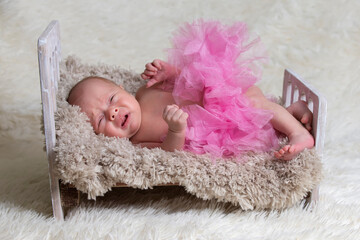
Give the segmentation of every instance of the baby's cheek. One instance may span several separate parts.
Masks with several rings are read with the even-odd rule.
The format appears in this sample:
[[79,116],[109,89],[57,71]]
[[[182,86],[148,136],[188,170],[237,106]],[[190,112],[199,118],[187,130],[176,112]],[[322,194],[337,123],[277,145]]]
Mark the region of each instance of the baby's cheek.
[[122,130],[113,125],[114,124],[109,123],[105,126],[104,131],[104,133],[102,133],[106,136],[111,137],[123,137],[124,134],[123,134]]
[[114,134],[112,129],[110,125],[111,124],[107,124],[104,129],[103,134],[106,136],[110,137],[114,137]]

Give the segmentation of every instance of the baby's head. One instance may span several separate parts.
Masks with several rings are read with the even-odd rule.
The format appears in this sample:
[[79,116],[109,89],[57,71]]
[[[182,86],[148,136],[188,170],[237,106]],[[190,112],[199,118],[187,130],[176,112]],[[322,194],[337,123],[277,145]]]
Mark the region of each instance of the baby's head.
[[84,113],[88,116],[96,134],[103,134],[110,137],[125,137],[130,138],[136,134],[140,127],[141,121],[141,110],[138,101],[121,86],[107,79],[95,76],[91,76],[82,80],[73,87],[70,92],[67,100],[69,104],[79,106]]

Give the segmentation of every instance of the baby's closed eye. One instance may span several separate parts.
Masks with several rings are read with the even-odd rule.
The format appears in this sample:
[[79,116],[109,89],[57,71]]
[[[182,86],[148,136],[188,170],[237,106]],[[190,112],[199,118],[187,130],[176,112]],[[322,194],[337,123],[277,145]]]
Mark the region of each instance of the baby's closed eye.
[[115,93],[114,95],[112,95],[110,99],[110,103],[112,103],[115,97]]
[[99,118],[97,127],[99,130],[101,122],[103,121],[104,115],[103,115]]

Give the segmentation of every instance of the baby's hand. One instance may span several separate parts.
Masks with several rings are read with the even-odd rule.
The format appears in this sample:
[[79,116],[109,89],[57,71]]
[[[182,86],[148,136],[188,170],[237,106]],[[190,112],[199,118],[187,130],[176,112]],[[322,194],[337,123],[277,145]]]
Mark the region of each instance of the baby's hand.
[[176,105],[168,105],[164,110],[163,114],[163,118],[167,123],[169,127],[169,131],[176,132],[182,132],[186,129],[187,123],[188,114],[182,110]]
[[159,79],[158,72],[162,70],[162,61],[158,59],[155,59],[152,63],[148,63],[145,65],[145,69],[141,76],[144,80],[149,80],[147,83],[147,87],[149,87],[155,84],[164,80],[165,79]]
[[164,81],[168,81],[168,83],[172,83],[173,85],[173,82],[179,73],[179,71],[173,66],[168,63],[158,59],[156,59],[151,63],[149,63],[145,65],[145,69],[141,76],[144,80],[148,80],[147,85],[145,86],[150,87],[154,85],[154,84],[159,83]]

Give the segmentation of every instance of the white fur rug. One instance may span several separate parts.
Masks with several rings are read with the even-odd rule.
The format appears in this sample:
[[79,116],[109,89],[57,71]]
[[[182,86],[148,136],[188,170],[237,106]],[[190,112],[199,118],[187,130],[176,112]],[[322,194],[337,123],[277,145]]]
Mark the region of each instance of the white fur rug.
[[[297,0],[291,1],[274,0],[270,1],[238,0],[224,1],[166,0],[140,1],[110,0],[106,1],[84,0],[73,1],[1,0],[0,5],[0,175],[0,239],[359,239],[360,233],[360,113],[358,104],[360,100],[360,86],[358,82],[360,75],[360,2],[356,0],[348,1]],[[52,219],[47,163],[43,149],[43,137],[40,131],[41,104],[37,61],[36,42],[38,37],[52,19],[60,20],[63,56],[74,54],[89,63],[103,62],[111,65],[116,64],[141,72],[145,63],[155,58],[165,58],[164,48],[169,47],[169,37],[178,24],[198,18],[215,19],[227,22],[238,20],[246,21],[253,32],[259,34],[267,47],[271,61],[265,68],[260,86],[266,93],[281,95],[283,68],[290,68],[314,85],[328,99],[328,113],[324,163],[324,178],[320,190],[320,202],[312,212],[303,210],[300,205],[281,212],[244,212],[230,205],[203,201],[185,193],[182,188],[158,188],[152,191],[125,189],[112,192],[110,198],[113,202],[99,200],[96,205],[85,202],[81,207],[71,211],[65,222],[57,222]]]

